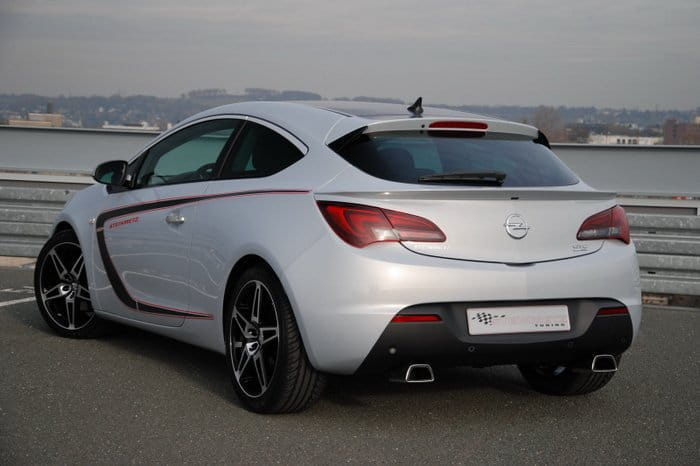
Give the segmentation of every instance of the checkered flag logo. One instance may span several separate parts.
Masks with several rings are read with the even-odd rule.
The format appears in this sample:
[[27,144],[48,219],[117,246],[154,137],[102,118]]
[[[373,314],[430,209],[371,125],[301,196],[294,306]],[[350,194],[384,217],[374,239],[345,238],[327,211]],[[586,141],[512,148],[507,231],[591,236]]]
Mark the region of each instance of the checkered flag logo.
[[486,312],[480,312],[470,319],[472,320],[476,320],[480,323],[484,325],[493,325],[493,320],[496,319],[505,317],[505,314],[501,315],[496,315]]

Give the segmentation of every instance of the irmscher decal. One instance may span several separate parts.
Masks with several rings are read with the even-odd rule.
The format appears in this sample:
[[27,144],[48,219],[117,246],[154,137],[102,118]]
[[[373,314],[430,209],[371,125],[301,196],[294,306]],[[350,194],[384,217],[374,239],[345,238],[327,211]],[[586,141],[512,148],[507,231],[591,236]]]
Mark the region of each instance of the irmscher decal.
[[117,228],[121,226],[130,224],[135,223],[139,221],[139,217],[137,216],[133,217],[115,222],[114,222],[109,225],[109,229]]
[[[97,218],[95,223],[97,243],[101,258],[105,267],[106,274],[116,295],[123,304],[135,311],[156,315],[189,319],[212,320],[213,314],[181,310],[157,305],[137,300],[130,295],[112,261],[105,242],[105,224],[108,220],[136,213],[143,214],[148,211],[154,211],[179,206],[228,198],[261,195],[274,195],[305,194],[311,192],[307,190],[261,190],[183,197],[171,198],[123,206],[111,209],[101,213]],[[124,220],[115,221],[109,225],[107,230],[131,223],[138,222],[139,216],[135,216]]]

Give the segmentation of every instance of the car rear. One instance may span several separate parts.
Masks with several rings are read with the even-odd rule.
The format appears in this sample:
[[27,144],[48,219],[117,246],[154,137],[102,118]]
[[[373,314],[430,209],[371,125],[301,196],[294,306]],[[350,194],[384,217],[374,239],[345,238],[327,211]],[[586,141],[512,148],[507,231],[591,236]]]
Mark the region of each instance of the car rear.
[[326,268],[313,284],[323,290],[319,299],[299,297],[311,310],[320,305],[330,310],[303,324],[311,331],[325,334],[310,352],[323,369],[342,373],[403,371],[415,364],[431,366],[514,364],[545,364],[592,365],[596,356],[611,355],[599,364],[610,366],[630,346],[640,322],[641,302],[637,262],[624,213],[612,194],[596,192],[579,180],[551,151],[545,136],[529,126],[488,119],[423,118],[372,121],[330,141],[328,157],[342,157],[349,166],[315,194],[319,211],[327,226],[327,233],[309,253]]

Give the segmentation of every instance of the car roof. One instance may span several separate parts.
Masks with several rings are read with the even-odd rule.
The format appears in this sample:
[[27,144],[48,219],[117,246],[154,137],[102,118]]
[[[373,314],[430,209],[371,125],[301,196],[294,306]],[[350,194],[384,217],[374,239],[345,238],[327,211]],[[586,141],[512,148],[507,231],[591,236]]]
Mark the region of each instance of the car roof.
[[[181,122],[175,129],[196,120],[221,115],[243,115],[261,119],[285,129],[307,144],[326,143],[362,127],[385,121],[415,120],[416,116],[409,112],[406,105],[369,102],[324,100],[318,101],[285,102],[281,101],[257,101],[228,104],[203,111]],[[521,132],[526,126],[492,117],[437,107],[424,107],[423,114],[419,117],[429,119],[442,118],[484,120],[513,126],[515,132]],[[535,129],[527,126],[531,130]]]
[[[371,102],[355,101],[303,101],[298,103],[342,114],[351,117],[358,117],[376,120],[391,120],[407,118],[414,118],[414,115],[408,110],[406,105],[400,104]],[[486,116],[443,108],[433,107],[423,107],[422,117],[484,118]]]

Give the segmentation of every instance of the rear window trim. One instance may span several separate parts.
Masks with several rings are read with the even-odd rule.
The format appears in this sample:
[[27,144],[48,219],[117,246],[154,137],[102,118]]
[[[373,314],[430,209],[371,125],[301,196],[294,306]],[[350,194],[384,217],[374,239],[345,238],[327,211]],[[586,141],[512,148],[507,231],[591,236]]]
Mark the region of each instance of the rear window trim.
[[[366,133],[368,126],[364,126],[351,131],[327,144],[328,147],[346,162],[354,168],[367,175],[380,180],[418,186],[450,186],[443,183],[434,183],[416,180],[411,182],[385,178],[371,173],[356,165],[340,152],[361,136],[374,137],[390,134],[403,135],[414,133],[428,137],[440,137],[436,131],[432,131],[428,128],[417,130],[389,130]],[[582,182],[581,178],[562,161],[553,151],[545,134],[538,130],[537,137],[514,132],[474,131],[482,134],[482,138],[497,134],[509,137],[515,140],[529,141],[543,146],[551,152],[555,160],[561,163],[571,176],[571,182],[564,184],[540,185],[530,185],[516,186],[510,185],[496,186],[495,189],[522,188],[526,189],[535,188],[564,188],[577,185]],[[483,186],[456,183],[452,186],[469,187],[484,187],[495,188],[492,186]],[[478,138],[468,137],[473,140]]]

